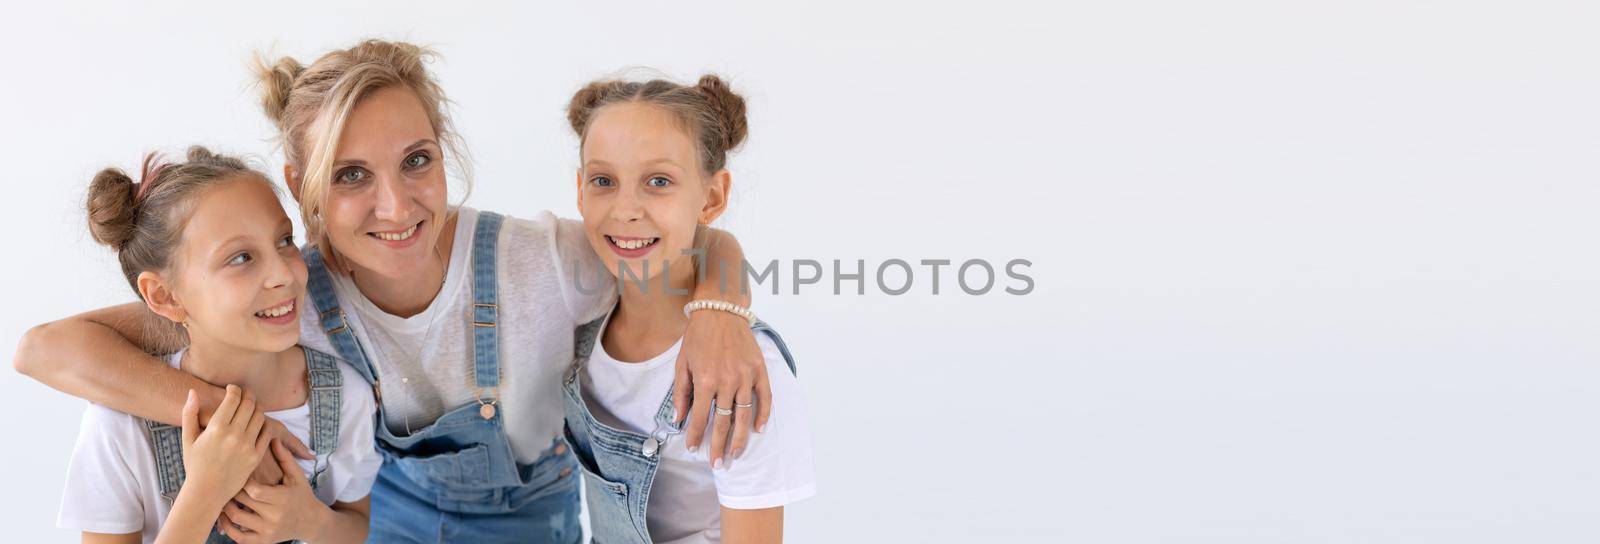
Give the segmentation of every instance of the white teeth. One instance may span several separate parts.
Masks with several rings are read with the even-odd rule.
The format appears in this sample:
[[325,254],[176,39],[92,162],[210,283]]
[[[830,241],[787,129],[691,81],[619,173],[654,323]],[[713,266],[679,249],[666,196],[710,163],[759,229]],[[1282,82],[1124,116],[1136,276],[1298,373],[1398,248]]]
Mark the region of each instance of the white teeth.
[[614,244],[623,249],[637,249],[651,245],[660,239],[657,238],[630,240],[621,240],[613,238],[612,240]]
[[413,225],[413,226],[400,233],[373,233],[374,236],[380,239],[388,241],[398,241],[407,239],[413,235],[417,229],[418,225]]
[[256,317],[271,318],[279,317],[288,313],[294,309],[294,302],[290,300],[290,302],[278,307],[272,308],[255,313]]

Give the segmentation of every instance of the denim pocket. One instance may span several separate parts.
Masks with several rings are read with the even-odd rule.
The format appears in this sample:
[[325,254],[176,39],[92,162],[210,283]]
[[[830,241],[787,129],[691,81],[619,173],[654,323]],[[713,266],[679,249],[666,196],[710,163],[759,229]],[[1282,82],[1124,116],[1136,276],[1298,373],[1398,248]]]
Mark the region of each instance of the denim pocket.
[[446,487],[456,487],[477,488],[486,487],[489,483],[490,458],[487,445],[476,444],[460,450],[427,456],[417,456],[399,457],[395,460],[403,470],[414,477],[422,476],[433,483]]

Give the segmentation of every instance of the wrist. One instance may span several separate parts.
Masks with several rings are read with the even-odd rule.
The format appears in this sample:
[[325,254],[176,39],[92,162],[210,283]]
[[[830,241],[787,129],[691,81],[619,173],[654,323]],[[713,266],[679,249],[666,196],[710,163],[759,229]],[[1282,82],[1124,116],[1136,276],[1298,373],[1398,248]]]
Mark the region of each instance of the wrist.
[[747,308],[730,302],[720,300],[698,299],[687,303],[683,309],[685,316],[693,320],[696,314],[713,314],[735,316],[743,319],[752,327],[758,320],[755,314]]
[[319,508],[314,508],[310,522],[305,530],[306,534],[297,539],[309,543],[324,542],[326,536],[337,520],[337,513],[331,508],[318,502]]

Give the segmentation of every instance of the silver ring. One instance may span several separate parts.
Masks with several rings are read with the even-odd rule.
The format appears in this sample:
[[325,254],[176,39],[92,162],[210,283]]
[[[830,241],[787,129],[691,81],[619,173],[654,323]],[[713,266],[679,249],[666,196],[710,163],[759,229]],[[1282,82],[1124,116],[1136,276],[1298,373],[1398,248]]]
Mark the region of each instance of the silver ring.
[[722,416],[730,416],[734,413],[732,409],[727,409],[719,407],[714,407],[715,415]]
[[752,401],[752,403],[740,404],[736,403],[734,408],[739,408],[746,409],[753,408],[754,404]]

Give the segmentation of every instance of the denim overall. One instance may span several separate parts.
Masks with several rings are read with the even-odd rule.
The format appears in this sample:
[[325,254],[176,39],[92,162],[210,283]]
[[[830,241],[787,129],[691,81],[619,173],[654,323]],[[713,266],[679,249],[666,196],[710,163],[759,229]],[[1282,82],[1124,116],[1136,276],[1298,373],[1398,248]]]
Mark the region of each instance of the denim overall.
[[[647,544],[652,542],[646,522],[646,510],[653,481],[660,460],[659,453],[671,436],[682,432],[682,423],[673,424],[674,408],[671,387],[666,393],[655,415],[655,428],[648,436],[617,429],[600,422],[593,416],[583,398],[579,376],[603,330],[606,317],[578,327],[576,332],[575,361],[565,374],[563,388],[565,403],[566,433],[583,471],[593,540],[597,544]],[[766,334],[775,342],[792,373],[796,363],[782,338],[766,323],[758,321],[751,330]]]
[[[307,366],[310,389],[308,400],[311,424],[311,447],[318,459],[309,482],[314,492],[319,489],[327,467],[323,460],[334,451],[338,443],[343,380],[337,361],[330,355],[303,346]],[[157,467],[157,476],[162,496],[169,504],[175,500],[185,478],[182,454],[182,427],[141,419],[148,433]],[[213,528],[206,542],[232,544],[231,538]]]
[[[430,425],[404,436],[396,436],[383,422],[381,393],[378,397],[375,433],[384,460],[373,488],[369,542],[579,542],[582,537],[579,516],[579,491],[576,478],[570,477],[577,463],[560,440],[530,466],[516,463],[496,394],[501,379],[497,321],[497,243],[503,216],[490,212],[480,212],[472,243],[472,314],[474,378],[480,400],[450,410]],[[336,350],[380,390],[376,368],[350,328],[338,302],[323,256],[316,250],[307,251],[308,288],[322,325]]]

